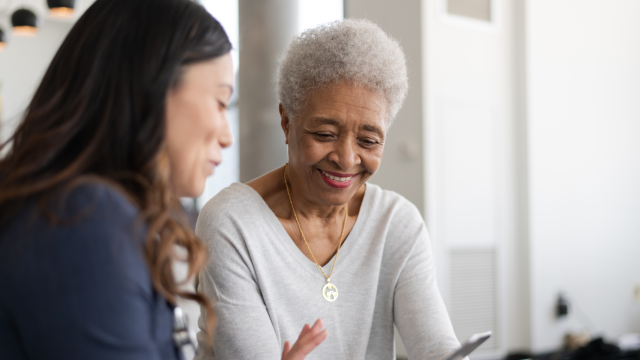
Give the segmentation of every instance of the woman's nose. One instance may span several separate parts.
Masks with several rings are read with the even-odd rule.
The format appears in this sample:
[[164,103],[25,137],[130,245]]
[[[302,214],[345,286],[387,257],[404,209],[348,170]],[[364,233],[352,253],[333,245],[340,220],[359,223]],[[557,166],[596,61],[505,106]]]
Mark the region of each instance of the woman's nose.
[[347,139],[343,139],[345,140],[338,141],[335,148],[329,155],[329,160],[334,162],[343,170],[348,170],[352,168],[361,163],[361,159],[358,153],[358,148],[357,144],[355,140]]
[[232,145],[233,143],[233,134],[232,134],[228,120],[225,119],[224,124],[225,124],[223,128],[220,136],[218,140],[220,145],[222,148],[226,148]]

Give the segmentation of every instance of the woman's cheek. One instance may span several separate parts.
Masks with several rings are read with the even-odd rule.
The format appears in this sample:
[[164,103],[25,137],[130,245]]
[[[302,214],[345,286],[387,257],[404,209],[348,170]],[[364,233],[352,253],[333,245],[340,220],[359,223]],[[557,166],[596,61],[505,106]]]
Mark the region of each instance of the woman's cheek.
[[298,157],[298,159],[305,163],[314,163],[318,161],[314,160],[319,156],[316,154],[322,151],[318,149],[318,145],[315,141],[308,139],[303,138],[291,143],[290,141],[289,146],[292,150],[291,153],[292,155]]
[[363,164],[367,170],[369,172],[373,174],[378,170],[381,164],[382,159],[383,155],[383,149],[381,146],[380,149],[374,151],[363,158]]
[[176,168],[178,172],[177,176],[180,180],[179,183],[181,186],[181,196],[192,197],[196,195],[202,182],[203,173],[202,170],[202,166],[198,166],[197,155],[193,148],[193,143],[186,143],[184,146],[183,151],[180,157],[177,161]]

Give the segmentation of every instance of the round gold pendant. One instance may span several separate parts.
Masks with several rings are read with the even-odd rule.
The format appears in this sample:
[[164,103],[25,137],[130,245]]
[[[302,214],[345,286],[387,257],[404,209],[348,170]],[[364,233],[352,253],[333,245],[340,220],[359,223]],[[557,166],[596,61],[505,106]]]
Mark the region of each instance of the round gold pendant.
[[322,290],[322,294],[325,300],[331,302],[335,301],[338,297],[338,290],[336,286],[330,283],[327,283],[323,288]]

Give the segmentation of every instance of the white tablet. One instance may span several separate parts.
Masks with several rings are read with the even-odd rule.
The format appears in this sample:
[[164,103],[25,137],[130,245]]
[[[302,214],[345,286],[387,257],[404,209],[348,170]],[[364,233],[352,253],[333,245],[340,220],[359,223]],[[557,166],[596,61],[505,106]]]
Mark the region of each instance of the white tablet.
[[480,333],[472,335],[467,341],[462,344],[460,348],[450,355],[446,360],[461,360],[472,352],[478,347],[492,335],[491,330],[486,332]]

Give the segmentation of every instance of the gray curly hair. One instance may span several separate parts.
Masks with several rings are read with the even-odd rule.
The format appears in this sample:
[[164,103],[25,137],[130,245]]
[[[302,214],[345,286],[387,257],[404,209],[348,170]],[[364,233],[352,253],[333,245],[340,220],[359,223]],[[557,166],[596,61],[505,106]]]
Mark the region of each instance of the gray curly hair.
[[356,19],[346,19],[311,29],[294,38],[280,58],[279,69],[277,79],[279,99],[290,118],[294,119],[303,107],[310,92],[338,82],[345,81],[371,89],[383,95],[387,103],[386,125],[390,126],[400,109],[408,91],[408,81],[405,55],[399,43],[371,21]]

